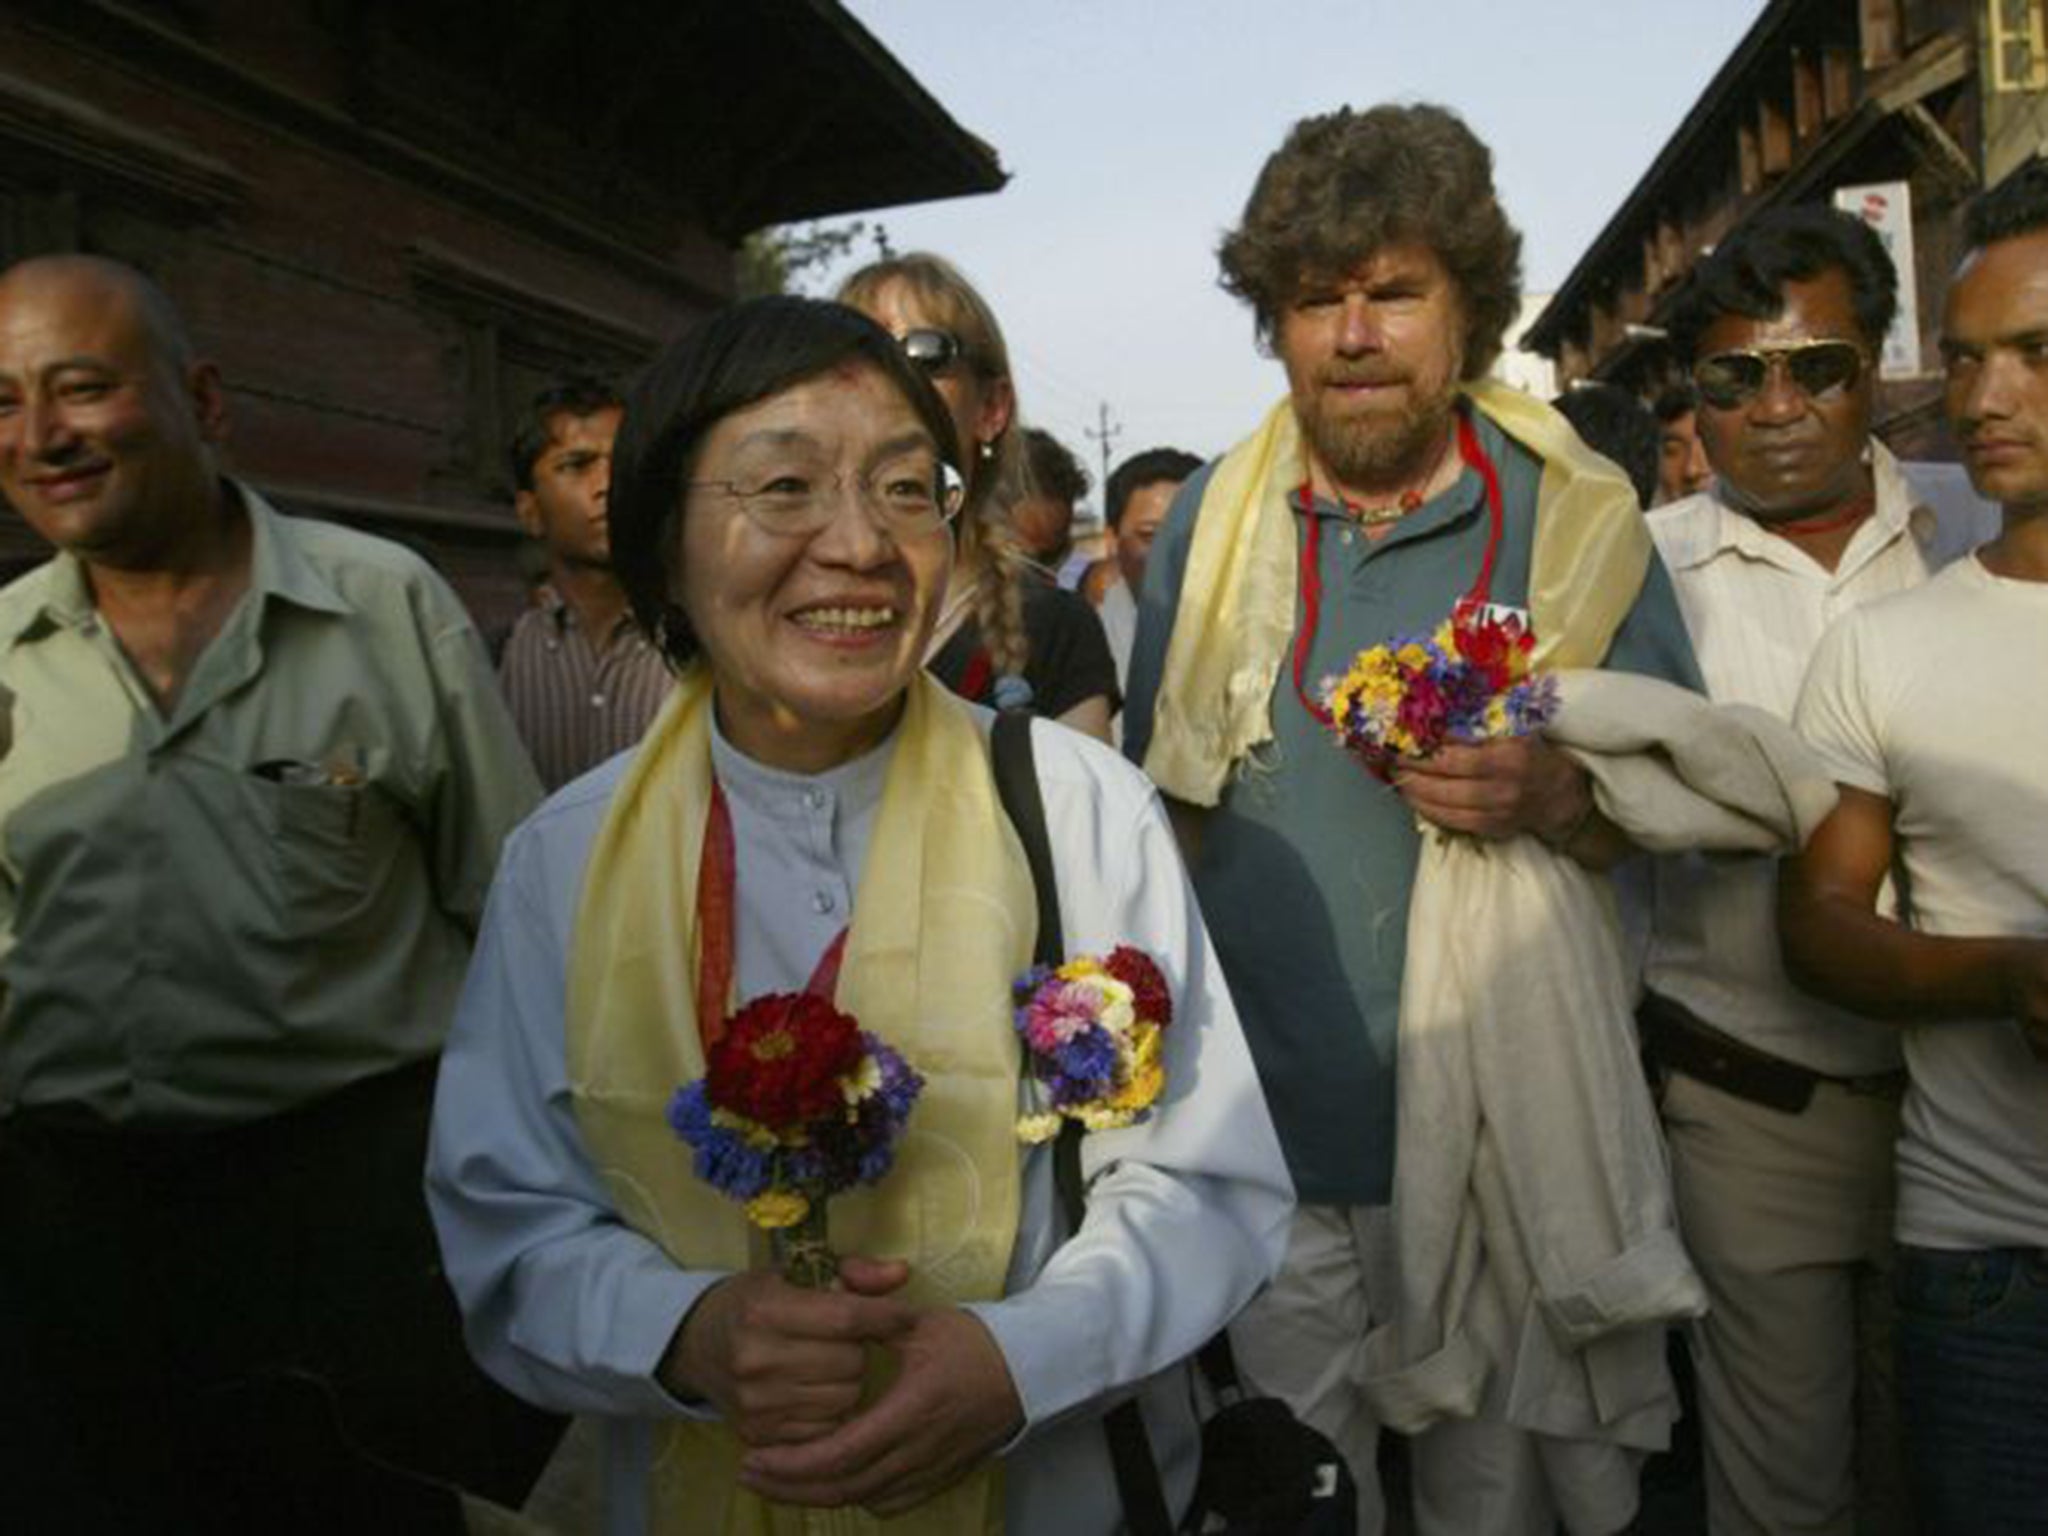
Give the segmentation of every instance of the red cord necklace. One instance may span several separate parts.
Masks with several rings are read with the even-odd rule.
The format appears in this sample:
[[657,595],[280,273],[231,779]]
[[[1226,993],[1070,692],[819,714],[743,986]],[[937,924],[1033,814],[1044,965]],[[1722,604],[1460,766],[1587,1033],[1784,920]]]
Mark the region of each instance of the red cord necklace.
[[[695,992],[699,1037],[707,1051],[723,1038],[736,963],[736,860],[731,814],[721,786],[713,779],[697,888],[698,959]],[[803,990],[807,994],[830,1002],[834,994],[850,928],[843,925],[825,950]]]
[[[1305,710],[1325,727],[1335,727],[1330,711],[1311,699],[1305,689],[1305,669],[1319,625],[1321,600],[1319,553],[1321,519],[1314,514],[1310,480],[1304,479],[1298,493],[1305,508],[1306,531],[1301,544],[1299,581],[1305,615],[1293,647],[1292,670],[1295,692]],[[1491,581],[1502,537],[1504,514],[1497,469],[1482,446],[1466,412],[1460,411],[1457,418],[1457,440],[1462,461],[1478,473],[1485,488],[1490,520],[1488,537],[1478,577],[1462,603],[1481,606],[1489,602]]]
[[1852,500],[1841,512],[1763,523],[1765,528],[1782,536],[1810,536],[1837,531],[1861,522],[1874,511],[1875,495],[1873,489]]

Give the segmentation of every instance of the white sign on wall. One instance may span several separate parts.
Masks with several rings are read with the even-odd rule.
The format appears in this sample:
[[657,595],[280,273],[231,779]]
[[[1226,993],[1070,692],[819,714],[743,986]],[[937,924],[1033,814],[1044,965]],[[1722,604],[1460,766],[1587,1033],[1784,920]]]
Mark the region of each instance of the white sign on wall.
[[1908,379],[1922,376],[1922,366],[1910,186],[1902,180],[1836,188],[1834,205],[1861,218],[1877,232],[1898,274],[1898,310],[1885,339],[1879,373],[1884,379]]

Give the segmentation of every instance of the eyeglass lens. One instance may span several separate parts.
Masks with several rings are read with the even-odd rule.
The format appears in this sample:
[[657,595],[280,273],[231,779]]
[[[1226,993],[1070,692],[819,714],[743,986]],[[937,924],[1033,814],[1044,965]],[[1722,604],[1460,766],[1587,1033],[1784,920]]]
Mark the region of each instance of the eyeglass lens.
[[1844,341],[1819,341],[1781,349],[1730,351],[1705,358],[1695,367],[1694,380],[1703,398],[1715,408],[1730,409],[1748,402],[1764,388],[1771,366],[1782,359],[1789,381],[1810,397],[1818,398],[1836,390],[1853,387],[1860,377],[1864,360],[1856,347]]
[[[964,500],[964,480],[952,465],[942,460],[923,473],[889,469],[867,479],[853,482],[856,493],[868,506],[882,515],[886,525],[905,532],[919,533],[941,527],[952,519]],[[800,475],[784,475],[759,488],[751,489],[730,481],[699,482],[738,498],[745,515],[768,532],[784,535],[808,535],[829,524],[848,482],[839,475],[810,480]]]

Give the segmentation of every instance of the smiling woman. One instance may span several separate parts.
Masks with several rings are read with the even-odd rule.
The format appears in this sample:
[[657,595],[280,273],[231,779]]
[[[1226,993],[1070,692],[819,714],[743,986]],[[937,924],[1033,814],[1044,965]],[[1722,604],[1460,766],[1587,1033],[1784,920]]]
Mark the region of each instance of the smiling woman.
[[[429,1184],[448,1271],[484,1367],[532,1400],[603,1416],[610,1532],[809,1530],[790,1506],[861,1507],[905,1520],[890,1530],[1109,1532],[1119,1520],[1099,1413],[1138,1386],[1172,1498],[1188,1497],[1196,1429],[1182,1363],[1277,1266],[1291,1196],[1271,1123],[1157,798],[1134,768],[1080,734],[1043,725],[1031,734],[1065,933],[1081,952],[1146,951],[1174,990],[1174,1025],[1159,1053],[1166,1093],[1140,1122],[1088,1138],[1088,1224],[1072,1235],[1055,1218],[1050,1147],[1019,1148],[1020,1071],[1011,986],[1032,960],[1037,913],[1033,876],[995,790],[988,711],[959,700],[923,669],[963,506],[952,416],[891,335],[852,308],[777,297],[723,311],[661,357],[628,398],[609,498],[616,565],[639,617],[678,668],[677,688],[638,749],[565,788],[509,841],[441,1074]],[[841,1254],[835,1291],[801,1290],[765,1267],[726,1170],[692,1158],[666,1117],[674,1094],[734,1053],[742,1008],[798,1010],[801,993],[849,1016],[925,1081],[885,1180],[831,1197],[829,1240]],[[868,1366],[879,1351],[894,1364],[878,1391]],[[777,1059],[808,1049],[790,1028]]]

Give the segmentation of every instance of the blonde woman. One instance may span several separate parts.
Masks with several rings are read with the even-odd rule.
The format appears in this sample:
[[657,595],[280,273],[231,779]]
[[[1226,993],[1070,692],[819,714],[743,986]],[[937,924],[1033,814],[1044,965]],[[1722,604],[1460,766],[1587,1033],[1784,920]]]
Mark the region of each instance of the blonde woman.
[[912,253],[871,264],[847,279],[838,298],[881,324],[933,383],[954,420],[970,480],[969,514],[963,518],[948,602],[935,631],[926,663],[940,680],[963,697],[1001,709],[1025,708],[1106,740],[1118,697],[1115,666],[1097,616],[1077,595],[1028,577],[1002,513],[1016,499],[1025,482],[1016,396],[1003,334],[989,305],[957,269],[936,255]]

